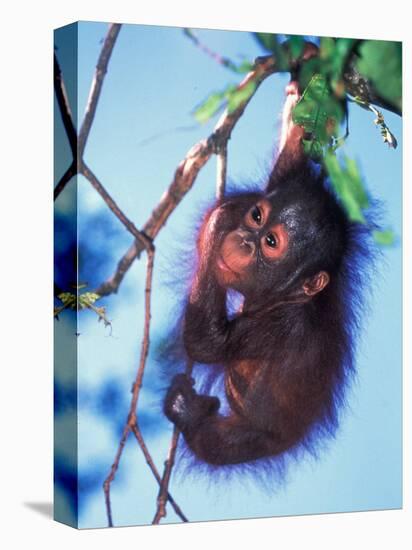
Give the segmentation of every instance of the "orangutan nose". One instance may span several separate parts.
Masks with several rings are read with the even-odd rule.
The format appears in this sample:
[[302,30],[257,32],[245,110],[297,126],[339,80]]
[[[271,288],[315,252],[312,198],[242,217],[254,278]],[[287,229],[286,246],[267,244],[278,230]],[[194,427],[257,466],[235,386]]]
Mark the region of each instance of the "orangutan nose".
[[256,246],[256,245],[252,237],[249,232],[239,231],[238,230],[237,235],[239,239],[239,243],[242,253],[249,256],[253,256],[255,252]]

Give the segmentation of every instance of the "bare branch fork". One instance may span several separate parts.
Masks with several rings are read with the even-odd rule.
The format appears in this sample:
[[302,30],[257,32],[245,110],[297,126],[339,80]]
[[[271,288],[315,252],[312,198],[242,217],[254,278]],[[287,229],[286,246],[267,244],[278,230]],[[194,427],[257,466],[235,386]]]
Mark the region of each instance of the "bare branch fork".
[[[109,526],[113,526],[110,496],[110,487],[119,465],[123,450],[130,432],[133,432],[147,462],[156,480],[160,485],[161,479],[140,431],[137,420],[137,405],[139,393],[142,386],[143,375],[149,348],[150,310],[150,300],[155,249],[151,239],[143,233],[138,230],[122,211],[97,178],[83,160],[84,151],[95,113],[111,53],[121,26],[114,24],[110,26],[99,57],[80,134],[78,140],[74,125],[67,95],[59,64],[56,55],[54,59],[54,82],[56,97],[74,160],[57,184],[54,193],[54,200],[58,197],[72,177],[78,173],[82,174],[102,197],[108,207],[147,252],[148,258],[145,297],[145,323],[140,362],[132,392],[132,398],[128,417],[111,470],[104,483],[104,492]],[[172,496],[168,493],[167,498],[182,521],[188,521]]]
[[121,24],[110,24],[102,49],[100,53],[91,87],[83,121],[78,136],[75,128],[66,90],[58,61],[56,55],[54,55],[54,86],[56,97],[61,114],[64,127],[66,132],[73,157],[73,162],[57,184],[54,191],[54,199],[55,201],[65,187],[69,180],[80,171],[80,165],[82,164],[84,151],[86,144],[94,118],[104,79],[108,65],[116,40],[121,28]]

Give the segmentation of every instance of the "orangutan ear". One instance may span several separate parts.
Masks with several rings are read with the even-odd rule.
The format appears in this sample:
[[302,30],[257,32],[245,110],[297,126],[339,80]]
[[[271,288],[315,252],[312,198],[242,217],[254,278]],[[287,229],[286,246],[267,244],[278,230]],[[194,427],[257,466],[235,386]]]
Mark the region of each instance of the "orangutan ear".
[[329,274],[325,271],[321,271],[314,276],[306,280],[303,286],[303,290],[307,296],[313,296],[320,292],[326,287],[330,280]]

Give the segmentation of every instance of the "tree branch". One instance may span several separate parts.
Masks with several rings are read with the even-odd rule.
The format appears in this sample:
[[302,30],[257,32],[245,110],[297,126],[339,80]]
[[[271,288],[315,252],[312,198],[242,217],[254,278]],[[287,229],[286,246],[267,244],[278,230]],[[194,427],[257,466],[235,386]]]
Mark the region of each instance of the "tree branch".
[[[145,443],[140,430],[137,424],[132,426],[132,430],[141,449],[143,453],[147,463],[151,470],[160,487],[163,481],[162,480],[158,471],[148,450]],[[177,515],[181,518],[184,523],[189,521],[175,501],[168,491],[167,493],[167,498],[173,507]]]
[[148,248],[148,243],[152,241],[138,230],[131,220],[129,220],[95,175],[86,164],[82,161],[79,167],[79,171],[91,184],[102,198],[108,207],[126,228],[139,242],[143,250]]
[[[157,508],[155,516],[151,524],[159,524],[161,519],[166,516],[166,505],[169,485],[171,476],[175,461],[180,432],[176,427],[174,427],[167,460],[165,462],[163,475],[157,500]],[[186,374],[190,379],[193,369],[193,362],[188,359],[186,366]]]
[[77,173],[77,169],[75,161],[72,162],[72,163],[63,175],[54,189],[54,200],[56,200],[65,187],[72,177],[74,177]]
[[89,98],[79,136],[78,137],[74,126],[68,98],[60,67],[55,53],[54,55],[54,86],[56,97],[66,133],[68,137],[69,143],[71,149],[73,160],[70,166],[66,171],[54,189],[54,199],[55,201],[65,187],[69,180],[80,171],[79,165],[84,164],[82,159],[87,139],[89,134],[96,110],[108,64],[117,36],[120,30],[121,25],[112,23],[109,27],[99,58],[89,94]]
[[[137,415],[137,409],[138,401],[142,385],[146,361],[148,356],[150,341],[151,299],[152,282],[155,250],[152,244],[146,241],[146,247],[148,258],[146,275],[145,298],[145,316],[144,331],[139,364],[132,390],[132,397],[129,409],[129,413],[118,447],[114,460],[108,475],[103,484],[108,522],[109,527],[113,527],[113,521],[110,494],[111,486],[119,466],[122,454],[130,431],[133,432],[140,447],[151,470],[160,485],[161,480],[150,454],[146,446],[138,426]],[[166,499],[170,501],[179,517],[184,521],[188,521],[186,517],[169,493],[167,492]]]
[[151,294],[154,257],[154,248],[152,244],[147,244],[147,252],[148,258],[146,275],[145,298],[145,314],[144,331],[142,344],[139,364],[132,390],[132,396],[127,421],[112,465],[109,474],[103,484],[109,528],[113,526],[112,514],[110,498],[110,490],[112,482],[118,469],[123,450],[128,436],[133,427],[137,425],[136,409],[141,388],[145,365],[148,354],[150,341],[149,342],[150,330],[151,308],[150,298]]
[[78,156],[80,160],[83,155],[87,139],[93,122],[105,75],[107,71],[108,64],[118,35],[122,24],[110,24],[102,49],[100,53],[90,91],[84,117],[79,134],[78,145]]
[[157,500],[157,509],[152,524],[155,525],[159,524],[161,519],[166,516],[166,504],[170,480],[175,460],[175,458],[180,431],[174,426],[171,444],[169,450],[168,457],[165,463],[164,473],[161,481],[160,488]]
[[[59,109],[62,118],[63,126],[64,126],[73,158],[76,159],[77,151],[77,134],[74,125],[67,93],[61,71],[56,54],[54,54],[54,88]],[[54,199],[55,201],[65,187],[68,182],[77,172],[77,168],[75,160],[71,164],[59,181],[54,190]]]
[[56,54],[54,54],[54,87],[56,98],[59,108],[64,126],[68,139],[73,158],[75,158],[77,151],[77,134],[74,125],[68,97],[61,71]]
[[219,64],[237,73],[237,67],[229,58],[222,56],[216,52],[212,50],[207,46],[201,42],[195,34],[191,28],[186,28],[182,30],[186,36],[202,51],[209,57],[215,61]]

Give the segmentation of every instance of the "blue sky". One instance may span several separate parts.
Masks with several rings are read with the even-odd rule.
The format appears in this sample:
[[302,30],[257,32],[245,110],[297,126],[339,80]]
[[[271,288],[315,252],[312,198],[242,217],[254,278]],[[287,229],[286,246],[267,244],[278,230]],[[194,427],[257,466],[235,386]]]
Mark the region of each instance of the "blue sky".
[[[206,477],[178,475],[172,479],[171,491],[191,521],[391,508],[401,506],[401,182],[402,128],[400,118],[385,111],[385,119],[400,144],[396,151],[387,148],[373,124],[373,115],[356,107],[350,107],[350,134],[344,153],[358,161],[370,193],[382,203],[384,225],[391,226],[399,239],[397,245],[385,251],[378,266],[357,359],[358,374],[338,436],[316,462],[308,458],[291,468],[288,483],[279,489],[268,485],[264,490],[256,483],[239,478],[226,483],[212,484]],[[229,82],[237,83],[236,77],[197,49],[178,28],[124,25],[116,43],[85,154],[86,161],[124,211],[139,228],[145,222],[171,180],[175,169],[192,145],[210,133],[215,121],[199,127],[190,113],[211,91],[223,89]],[[81,493],[80,525],[86,528],[107,525],[101,484],[115,454],[119,424],[126,418],[131,385],[137,365],[143,325],[143,291],[145,264],[144,257],[133,265],[117,294],[104,300],[113,323],[112,336],[91,312],[81,313],[78,343],[79,441],[78,455],[80,471],[95,472],[98,480],[92,490]],[[156,240],[157,251],[154,279],[152,335],[155,343],[165,337],[173,319],[177,293],[170,288],[171,272],[179,279],[179,250],[193,238],[193,225],[214,194],[215,159],[211,160],[199,175],[192,191],[186,196]],[[264,82],[232,134],[229,149],[229,179],[234,182],[263,182],[275,148],[286,76],[276,75]],[[132,241],[89,184],[78,177],[78,223],[83,262],[80,275],[92,288],[112,272],[119,258]],[[157,488],[135,442],[130,439],[113,488],[113,508],[115,525],[150,523],[154,515]],[[170,438],[170,425],[160,414],[161,387],[152,353],[147,364],[147,379],[141,402],[144,435],[160,470],[165,459]],[[80,120],[86,103],[93,71],[108,25],[82,22],[79,26],[78,113]],[[263,53],[249,33],[202,30],[197,34],[210,48],[235,60],[250,59]],[[67,45],[57,39],[57,53],[64,74],[68,59]],[[56,203],[57,212],[67,216],[69,198],[63,193]],[[68,164],[68,150],[63,147],[61,161],[56,164],[57,178]],[[109,394],[114,413],[100,405]],[[74,112],[77,102],[69,85]],[[176,520],[170,510],[165,521]],[[116,387],[116,400],[109,390]]]

